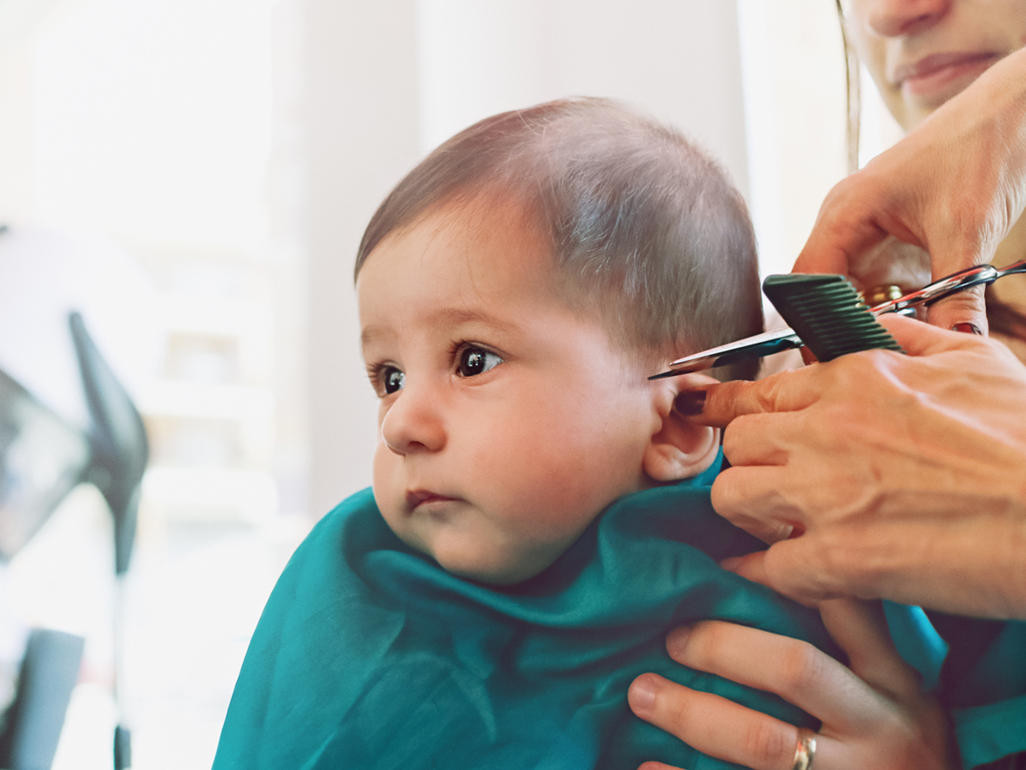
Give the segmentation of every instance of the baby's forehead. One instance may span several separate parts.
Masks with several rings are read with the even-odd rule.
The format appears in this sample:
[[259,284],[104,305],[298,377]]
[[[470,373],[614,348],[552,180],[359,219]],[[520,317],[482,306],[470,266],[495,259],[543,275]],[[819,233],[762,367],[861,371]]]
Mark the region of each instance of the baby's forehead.
[[384,237],[367,257],[357,277],[357,291],[373,277],[377,295],[433,290],[452,301],[479,294],[489,301],[501,303],[504,298],[532,294],[540,301],[568,303],[565,287],[568,276],[553,251],[551,240],[518,205],[509,201],[495,201],[493,205],[486,206],[476,202],[432,208],[404,226],[397,228]]
[[[562,308],[580,317],[589,318],[602,325],[612,343],[634,356],[638,350],[633,309],[615,275],[595,261],[584,261],[561,253],[551,225],[532,202],[519,195],[495,190],[434,205],[408,223],[386,235],[369,255],[365,267],[410,251],[421,256],[399,260],[397,269],[412,273],[423,282],[433,282],[444,274],[449,297],[476,297],[492,304],[532,296],[532,301]],[[394,285],[386,287],[394,296],[401,287]]]
[[368,257],[369,263],[379,252],[413,248],[422,250],[426,258],[410,266],[415,270],[426,271],[436,268],[439,259],[464,273],[462,279],[473,284],[496,274],[520,277],[529,274],[539,276],[539,287],[554,288],[567,282],[570,277],[558,252],[550,230],[531,207],[515,196],[500,196],[493,194],[435,205],[387,235]]

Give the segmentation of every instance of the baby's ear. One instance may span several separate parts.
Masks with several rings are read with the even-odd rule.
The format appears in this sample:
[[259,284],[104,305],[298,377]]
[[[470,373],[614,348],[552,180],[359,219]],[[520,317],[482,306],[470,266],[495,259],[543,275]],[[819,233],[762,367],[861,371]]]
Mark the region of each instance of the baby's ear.
[[720,441],[720,430],[692,422],[674,407],[674,401],[681,392],[716,382],[713,378],[703,375],[683,375],[676,378],[670,378],[654,383],[654,405],[660,421],[660,428],[651,438],[643,460],[643,470],[655,482],[672,482],[695,476],[709,468],[718,454]]

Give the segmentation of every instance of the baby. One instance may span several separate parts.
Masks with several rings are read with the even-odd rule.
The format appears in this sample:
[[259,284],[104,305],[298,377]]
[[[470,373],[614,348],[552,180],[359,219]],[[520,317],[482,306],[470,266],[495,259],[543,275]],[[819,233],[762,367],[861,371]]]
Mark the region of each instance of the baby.
[[712,430],[688,422],[672,407],[685,379],[646,380],[648,375],[677,355],[758,332],[762,324],[753,233],[742,201],[717,167],[680,136],[607,102],[581,100],[554,103],[485,120],[449,140],[405,178],[382,205],[367,228],[355,265],[364,359],[380,405],[373,485],[375,501],[389,526],[408,545],[429,554],[450,572],[502,585],[520,582],[550,565],[610,502],[628,493],[693,476],[712,465],[719,446]]
[[357,493],[322,520],[292,558],[268,603],[251,643],[223,730],[214,768],[534,768],[633,767],[650,758],[697,770],[724,766],[631,716],[625,700],[630,679],[649,670],[803,724],[810,720],[771,696],[675,666],[664,654],[662,636],[679,623],[709,616],[735,620],[829,645],[815,615],[717,567],[718,559],[754,550],[758,545],[713,514],[707,489],[720,464],[717,434],[691,422],[673,406],[687,378],[647,379],[673,357],[758,332],[762,323],[753,232],[743,202],[720,168],[678,133],[607,100],[573,98],[506,113],[479,122],[444,143],[403,179],[373,216],[359,249],[355,270],[363,354],[380,406],[372,492]]

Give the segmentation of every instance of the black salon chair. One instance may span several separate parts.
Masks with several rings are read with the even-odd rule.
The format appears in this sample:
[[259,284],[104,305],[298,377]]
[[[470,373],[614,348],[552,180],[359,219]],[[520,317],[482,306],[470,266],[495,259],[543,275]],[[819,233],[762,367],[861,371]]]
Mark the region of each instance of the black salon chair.
[[[129,735],[121,719],[120,675],[122,622],[121,585],[130,562],[134,540],[141,482],[149,457],[146,432],[137,408],[93,341],[79,312],[69,314],[69,329],[77,358],[91,425],[86,433],[76,430],[0,369],[0,560],[10,560],[47,519],[72,489],[82,482],[97,486],[113,515],[116,595],[114,625],[115,699],[120,719],[114,734],[114,769],[123,770],[131,765]],[[0,766],[9,770],[45,770],[51,766],[71,691],[77,678],[83,640],[60,632],[37,630],[30,635],[14,701],[8,711],[0,741]]]

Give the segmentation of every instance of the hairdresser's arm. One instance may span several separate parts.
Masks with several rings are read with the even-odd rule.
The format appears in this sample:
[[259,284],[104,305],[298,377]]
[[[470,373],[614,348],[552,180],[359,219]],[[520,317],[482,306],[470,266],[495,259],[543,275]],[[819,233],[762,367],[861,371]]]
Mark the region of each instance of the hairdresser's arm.
[[730,566],[802,602],[843,595],[889,599],[967,615],[1026,619],[1026,369],[1003,345],[984,338],[942,330],[913,320],[891,316],[882,319],[910,355],[870,350],[754,382],[734,382],[710,387],[697,421],[725,426],[724,451],[732,466],[717,477],[712,490],[713,506],[726,518],[773,545]]
[[[877,282],[864,272],[872,270],[863,257],[888,236],[923,247],[930,254],[934,279],[968,266],[989,262],[995,249],[1026,207],[1026,47],[998,62],[962,93],[951,99],[898,143],[837,185],[826,197],[811,235],[795,264],[795,272],[828,272],[849,274],[862,283]],[[986,330],[982,292],[964,292],[937,304],[930,311],[930,321],[947,329],[966,321]]]
[[[820,607],[825,625],[850,661],[850,669],[808,643],[744,626],[710,620],[672,632],[667,639],[667,651],[679,663],[780,695],[823,722],[817,740],[813,766],[831,770],[906,770],[936,770],[953,767],[948,741],[951,731],[939,707],[921,693],[916,674],[901,661],[890,642],[874,607],[846,600],[835,600]],[[627,699],[634,713],[705,753],[758,770],[792,768],[799,734],[794,726],[719,697],[691,690],[652,674],[643,674],[632,683]],[[658,770],[666,765],[646,763],[643,770]]]

